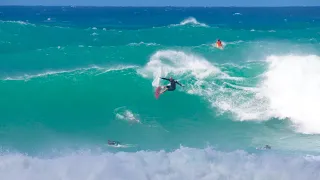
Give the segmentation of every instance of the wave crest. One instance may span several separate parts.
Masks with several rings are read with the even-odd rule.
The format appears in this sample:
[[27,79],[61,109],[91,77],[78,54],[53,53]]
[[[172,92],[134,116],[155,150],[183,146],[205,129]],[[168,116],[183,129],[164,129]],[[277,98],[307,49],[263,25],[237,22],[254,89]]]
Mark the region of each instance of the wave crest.
[[153,79],[152,85],[156,87],[160,85],[160,77],[173,76],[176,78],[181,78],[188,79],[188,76],[182,76],[188,74],[198,79],[203,79],[212,75],[223,73],[220,70],[205,59],[199,56],[192,54],[188,54],[184,52],[180,51],[168,50],[164,50],[162,51],[158,51],[154,54],[152,56],[146,66],[139,72],[144,76],[148,77],[152,77]]
[[172,25],[175,26],[182,26],[189,25],[198,26],[205,27],[209,27],[207,24],[198,22],[196,19],[197,18],[192,17],[188,17],[190,18],[187,18],[180,22],[180,24],[176,25]]
[[295,125],[298,131],[305,133],[320,133],[320,120],[319,122],[320,113],[319,109],[320,105],[320,57],[315,55],[303,56],[288,55],[286,56],[270,56],[266,59],[269,64],[268,69],[264,75],[264,79],[261,85],[262,94],[268,99],[270,108],[270,113],[277,118],[289,118]]
[[120,65],[113,67],[109,67],[105,68],[94,65],[93,66],[86,68],[77,68],[68,70],[64,70],[46,71],[41,73],[29,74],[20,75],[7,77],[3,78],[3,80],[23,80],[27,81],[36,78],[38,78],[50,76],[54,76],[62,74],[73,74],[71,75],[77,74],[81,74],[86,73],[90,74],[97,75],[103,74],[111,71],[115,71],[129,69],[133,69],[137,67],[138,66],[133,66],[127,65],[129,66]]

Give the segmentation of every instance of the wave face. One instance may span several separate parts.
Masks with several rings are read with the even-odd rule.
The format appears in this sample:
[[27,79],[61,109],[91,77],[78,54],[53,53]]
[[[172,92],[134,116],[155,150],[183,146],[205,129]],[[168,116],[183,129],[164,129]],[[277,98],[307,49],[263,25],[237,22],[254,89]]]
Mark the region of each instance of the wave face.
[[[320,8],[107,8],[79,7],[0,7],[0,145],[1,149],[0,177],[7,179],[90,179],[94,180],[107,179],[243,179],[248,180],[281,179],[318,179],[320,134],[319,111],[320,103],[320,36]],[[169,83],[159,78],[172,76],[186,87],[178,86],[175,92],[167,92],[155,99],[155,87]],[[215,48],[214,43],[220,38],[225,46],[223,50]],[[107,146],[107,140],[121,141],[119,146]],[[271,146],[271,150],[260,149],[267,144]],[[117,173],[120,167],[123,173]]]

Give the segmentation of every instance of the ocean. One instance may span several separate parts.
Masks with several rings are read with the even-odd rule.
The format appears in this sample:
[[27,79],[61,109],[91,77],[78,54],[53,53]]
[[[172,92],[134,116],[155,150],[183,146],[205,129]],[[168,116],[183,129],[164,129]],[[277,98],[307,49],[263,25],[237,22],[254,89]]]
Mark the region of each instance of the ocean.
[[[320,7],[245,8],[235,7],[214,8],[204,7],[92,7],[0,6],[0,179],[8,180],[203,180],[320,180]],[[168,85],[161,77],[173,77],[186,87],[179,87],[173,92],[166,92],[156,99],[154,90],[160,85]],[[224,49],[220,50],[214,46],[217,39],[223,41]],[[108,140],[119,141],[119,146],[108,146]],[[267,144],[272,149],[262,149]]]

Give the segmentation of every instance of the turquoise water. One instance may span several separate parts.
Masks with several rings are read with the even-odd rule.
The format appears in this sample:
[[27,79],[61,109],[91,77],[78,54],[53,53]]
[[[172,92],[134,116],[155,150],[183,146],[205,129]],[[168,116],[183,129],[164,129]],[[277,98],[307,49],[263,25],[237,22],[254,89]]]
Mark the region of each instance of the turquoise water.
[[[319,111],[320,103],[320,57],[319,50],[320,18],[319,8],[104,8],[82,7],[0,7],[0,145],[2,149],[0,175],[6,179],[150,179],[282,179],[318,179],[320,136]],[[177,88],[176,92],[167,92],[155,100],[154,93],[156,86],[168,84],[158,78],[171,76],[186,86]],[[111,147],[106,144],[108,140],[121,141],[121,147]],[[213,46],[219,37],[224,45],[223,51]],[[266,151],[256,149],[268,144],[273,148]]]

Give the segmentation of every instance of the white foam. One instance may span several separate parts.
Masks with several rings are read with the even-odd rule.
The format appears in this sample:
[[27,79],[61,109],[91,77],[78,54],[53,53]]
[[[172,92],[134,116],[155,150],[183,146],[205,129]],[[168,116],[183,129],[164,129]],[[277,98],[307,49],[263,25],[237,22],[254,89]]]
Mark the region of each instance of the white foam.
[[116,108],[114,111],[116,118],[118,119],[127,121],[131,123],[141,123],[140,119],[138,114],[133,113],[133,112],[125,107],[118,107],[120,108]]
[[[159,86],[160,82],[159,77],[166,77],[171,76],[183,83],[187,86],[182,90],[178,87],[178,91],[182,91],[200,96],[209,102],[222,113],[226,112],[230,112],[235,116],[234,120],[247,121],[264,121],[274,117],[283,119],[288,118],[292,121],[298,132],[307,133],[320,133],[320,113],[319,109],[320,105],[320,56],[297,56],[293,55],[281,56],[271,56],[267,57],[266,62],[259,62],[268,64],[266,72],[250,79],[233,77],[222,71],[204,58],[194,54],[171,50],[164,51],[159,51],[152,55],[149,61],[146,65],[140,72],[144,77],[153,79],[152,86]],[[248,85],[253,79],[260,80],[259,84]],[[240,81],[248,82],[246,86]]]
[[24,25],[28,25],[35,26],[35,24],[32,24],[28,22],[22,21],[6,21],[0,20],[0,23],[10,23]]
[[189,79],[185,75],[190,75],[198,79],[204,79],[213,75],[219,74],[228,76],[223,73],[217,68],[205,59],[199,56],[193,54],[189,54],[182,51],[166,50],[162,51],[158,51],[152,55],[149,61],[144,68],[139,71],[139,73],[146,77],[150,77],[153,78],[152,86],[158,87],[160,83],[160,77],[165,77],[174,75],[175,79],[180,78]]
[[154,43],[150,43],[141,42],[137,43],[129,43],[129,46],[139,46],[143,45],[150,46],[157,46],[160,44]]
[[235,13],[232,15],[243,15],[240,13]]
[[320,57],[313,55],[306,56],[286,55],[284,56],[270,56],[266,58],[267,67],[266,72],[255,78],[261,79],[259,84],[254,87],[249,87],[241,86],[226,82],[223,84],[233,88],[222,87],[216,88],[212,87],[214,91],[205,91],[199,87],[196,92],[211,101],[213,105],[223,112],[230,112],[235,116],[235,120],[257,121],[268,120],[273,117],[281,119],[288,119],[293,123],[294,129],[298,132],[309,134],[320,134],[320,113],[319,109],[320,105]]
[[172,25],[175,26],[182,26],[190,24],[192,25],[206,27],[210,27],[204,23],[201,23],[197,21],[194,17],[188,17],[190,18],[185,19],[177,25]]
[[85,72],[90,72],[88,71],[93,70],[95,71],[91,73],[97,76],[111,71],[115,71],[135,68],[138,66],[133,66],[129,65],[125,66],[126,65],[120,65],[113,67],[108,67],[106,68],[94,65],[92,65],[92,66],[84,68],[78,68],[67,70],[63,70],[47,71],[35,74],[27,74],[9,77],[4,78],[4,80],[23,80],[27,81],[34,78],[38,78],[48,76],[52,76],[61,74],[66,73],[70,73],[81,74]]
[[[221,113],[227,112],[231,112],[234,117],[234,120],[239,121],[246,121],[251,120],[255,121],[268,120],[270,117],[267,103],[263,97],[259,96],[258,92],[258,88],[254,87],[249,87],[234,85],[226,82],[223,84],[228,86],[219,86],[219,87],[209,91],[204,95],[212,102],[212,105],[220,110]],[[200,94],[204,94],[201,91]]]
[[167,50],[159,51],[152,55],[148,63],[141,69],[138,72],[146,78],[152,78],[153,80],[152,85],[155,87],[159,86],[161,81],[159,77],[167,77],[172,76],[186,86],[183,89],[178,87],[176,91],[182,91],[186,93],[197,95],[201,97],[208,102],[221,113],[230,112],[235,118],[233,119],[242,121],[249,120],[258,121],[263,120],[267,120],[272,116],[268,108],[268,103],[265,97],[260,94],[259,88],[254,85],[252,86],[245,86],[234,83],[248,80],[245,78],[237,77],[233,77],[222,71],[203,57],[190,53],[186,53],[181,51]]
[[111,71],[120,71],[128,69],[133,69],[138,68],[138,66],[132,65],[118,65],[116,66],[107,68],[103,68],[103,71],[100,73],[99,73],[95,75],[99,75],[110,72]]
[[121,152],[117,153],[100,152],[96,153],[86,151],[58,156],[48,159],[36,157],[32,157],[20,154],[7,154],[0,156],[0,178],[6,180],[72,180],[165,180],[222,180],[226,179],[231,180],[313,180],[320,179],[319,167],[320,165],[319,157],[312,156],[306,157],[299,156],[295,157],[286,157],[266,153],[260,156],[251,154],[241,151],[232,152],[228,153],[216,151],[210,148],[204,149],[195,149],[182,147],[172,152],[156,151],[142,151],[134,153]]
[[315,55],[303,56],[288,55],[286,56],[271,56],[266,59],[269,64],[268,71],[264,74],[264,79],[261,85],[262,94],[269,100],[270,112],[273,116],[281,118],[289,118],[295,124],[298,131],[305,133],[320,133],[320,57]]
[[[213,107],[218,108],[221,113],[226,112],[231,112],[236,116],[235,120],[253,120],[262,119],[268,115],[268,112],[265,107],[264,99],[257,96],[255,98],[255,94],[257,91],[257,87],[247,87],[228,84],[233,88],[226,87],[229,81],[241,81],[246,80],[243,78],[230,76],[226,73],[222,71],[204,58],[190,53],[189,54],[181,51],[167,50],[163,51],[159,51],[152,55],[149,61],[144,68],[138,71],[142,75],[147,78],[153,78],[152,86],[156,87],[160,85],[160,77],[166,77],[171,76],[178,80],[183,84],[185,82],[185,87],[182,91],[190,94],[194,94],[199,96],[211,103]],[[224,81],[223,85],[216,84],[216,81]],[[176,90],[180,91],[180,87]]]
[[242,43],[244,43],[244,41],[243,40],[239,40],[237,41],[227,42],[223,42],[226,43],[222,45],[227,45],[231,44],[234,45]]

